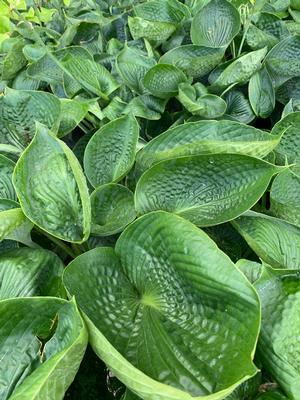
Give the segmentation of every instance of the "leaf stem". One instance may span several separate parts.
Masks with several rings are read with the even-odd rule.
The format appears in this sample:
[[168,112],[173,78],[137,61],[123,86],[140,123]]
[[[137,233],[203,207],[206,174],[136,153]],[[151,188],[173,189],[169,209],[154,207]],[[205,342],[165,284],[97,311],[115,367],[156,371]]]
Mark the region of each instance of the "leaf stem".
[[35,228],[37,231],[45,236],[56,245],[60,248],[67,254],[71,257],[76,259],[76,255],[69,246],[68,246],[61,240],[53,236],[47,232],[36,226],[35,227]]

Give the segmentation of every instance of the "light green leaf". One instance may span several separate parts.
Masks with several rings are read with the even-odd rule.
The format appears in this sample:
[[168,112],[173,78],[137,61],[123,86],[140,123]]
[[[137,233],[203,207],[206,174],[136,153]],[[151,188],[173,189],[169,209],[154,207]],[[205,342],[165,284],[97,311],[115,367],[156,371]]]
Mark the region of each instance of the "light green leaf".
[[235,7],[225,0],[212,0],[207,4],[193,17],[191,28],[191,39],[194,44],[203,46],[216,48],[227,47],[240,30],[240,17],[239,13]]
[[69,292],[75,295],[88,323],[91,346],[118,378],[131,390],[145,400],[198,400],[203,399],[212,400],[223,399],[241,382],[254,375],[257,370],[251,362],[259,328],[260,311],[257,296],[251,285],[228,258],[206,234],[184,219],[164,212],[147,214],[129,226],[121,235],[116,244],[117,257],[112,248],[97,248],[79,257],[68,266],[64,274],[64,282]]
[[216,48],[210,48],[201,46],[193,45],[183,45],[170,50],[166,53],[160,58],[159,63],[166,64],[171,64],[182,70],[186,75],[195,78],[201,78],[207,74],[215,67],[220,63],[224,55],[224,49]]
[[212,88],[220,89],[225,88],[231,85],[238,84],[246,83],[251,77],[251,76],[261,68],[261,63],[267,53],[267,49],[263,48],[246,54],[236,59],[225,68],[213,84]]
[[31,143],[22,154],[15,168],[13,179],[14,185],[23,211],[28,218],[42,229],[54,236],[70,242],[82,242],[89,237],[91,213],[89,196],[85,178],[78,161],[66,144],[52,135],[45,127],[38,125],[35,137]]
[[170,22],[148,21],[142,18],[138,17],[134,17],[128,16],[128,24],[132,37],[136,40],[142,38],[144,38],[152,42],[159,44],[164,42],[174,33],[176,29],[176,25]]
[[30,247],[38,247],[32,242],[31,238],[30,233],[33,227],[33,225],[24,215],[20,208],[20,205],[16,202],[12,200],[4,199],[0,199],[0,225],[2,229],[0,229],[0,242],[5,238],[7,240],[16,241],[26,245]]
[[15,163],[6,157],[1,154],[0,155],[0,199],[4,199],[17,200],[15,192],[12,181],[12,176],[15,165]]
[[34,297],[32,298],[18,298],[0,301],[0,352],[2,356],[2,361],[0,365],[1,382],[0,395],[2,400],[62,399],[66,390],[73,380],[78,369],[86,348],[88,338],[86,329],[74,301],[68,302],[64,300],[50,297]]
[[300,205],[299,201],[300,195],[300,175],[290,170],[286,170],[282,175],[275,178],[272,185],[270,194],[271,210],[274,215],[300,227]]
[[240,259],[236,264],[236,265],[239,269],[247,278],[251,283],[253,283],[257,280],[258,280],[261,274],[262,266],[262,264],[257,262],[245,259]]
[[15,42],[11,47],[3,61],[2,70],[2,80],[9,80],[13,79],[18,72],[20,70],[28,63],[22,52],[22,50],[25,44],[24,40],[20,38],[14,38]]
[[116,59],[116,67],[120,75],[127,86],[134,90],[138,93],[143,94],[145,90],[143,83],[143,79],[146,73],[150,68],[156,64],[155,60],[152,58],[146,57],[144,53],[140,50],[136,48],[131,48],[127,46],[119,53]]
[[284,82],[293,77],[300,76],[300,35],[296,35],[294,36],[290,36],[279,42],[268,54],[265,60],[265,63],[271,77],[276,88],[283,84]]
[[[231,222],[233,225],[244,238],[248,244],[261,259],[270,265],[275,268],[300,269],[300,229],[280,219],[253,212],[249,212]],[[283,176],[286,172],[282,172]]]
[[179,90],[178,99],[182,104],[191,114],[200,116],[204,118],[212,119],[221,117],[225,112],[227,107],[226,103],[222,98],[215,95],[210,94],[200,95],[198,98],[197,83],[193,86],[188,83],[180,83],[179,86]]
[[132,192],[124,186],[116,184],[107,184],[97,188],[91,195],[92,225],[91,230],[93,235],[100,236],[105,236],[114,234],[120,232],[130,223],[135,219],[136,215],[134,207],[134,197]]
[[213,154],[178,158],[160,162],[145,172],[139,180],[136,187],[135,198],[136,209],[139,215],[156,210],[162,210],[175,213],[189,220],[199,226],[209,226],[219,224],[233,219],[250,209],[260,198],[266,190],[273,175],[279,172],[282,168],[265,162],[259,159],[239,154]]
[[232,121],[199,121],[195,122],[186,123],[170,129],[150,141],[137,155],[137,170],[143,171],[160,161],[182,156],[202,154],[227,153],[236,153],[249,155],[261,158],[265,157],[279,142],[281,137],[280,133],[276,136],[247,125]]
[[61,107],[61,115],[60,124],[58,130],[58,137],[62,137],[66,135],[72,131],[86,115],[89,110],[89,103],[73,99],[74,100],[68,99],[60,99]]
[[279,131],[285,132],[278,145],[275,150],[276,154],[276,159],[279,163],[283,163],[287,162],[292,163],[296,161],[297,157],[299,157],[300,145],[300,137],[299,133],[300,119],[300,112],[292,112],[275,124],[273,128],[271,133],[277,135]]
[[4,96],[0,96],[0,142],[13,145],[21,149],[25,148],[30,142],[35,132],[35,126],[36,120],[50,128],[56,133],[59,125],[60,109],[60,101],[53,95],[46,92],[26,90],[17,90],[6,88]]
[[64,297],[64,290],[61,279],[64,267],[62,261],[53,253],[47,250],[39,249],[20,248],[0,255],[0,300],[18,297],[43,296],[47,296]]
[[150,120],[158,120],[161,118],[161,114],[164,112],[167,101],[167,99],[162,99],[155,97],[151,95],[144,94],[144,95],[137,96],[132,99],[125,108],[123,112],[125,114],[131,113],[135,116]]
[[265,118],[269,117],[273,110],[275,106],[275,93],[271,79],[266,68],[262,68],[261,70],[257,72],[250,78],[249,87],[249,99],[252,107],[255,113],[258,117]]
[[275,380],[282,388],[290,400],[298,400],[300,393],[300,362],[299,358],[300,350],[300,346],[298,338],[299,332],[300,282],[300,278],[299,271],[277,270],[265,266],[261,278],[255,283],[255,287],[259,295],[262,307],[262,322],[258,350],[258,355],[264,366]]
[[175,66],[168,64],[157,64],[148,71],[144,77],[143,84],[153,95],[164,99],[175,96],[178,92],[178,87],[180,83],[187,81],[187,79],[183,72]]
[[105,125],[94,134],[86,147],[84,157],[84,169],[87,177],[91,184],[95,187],[108,183],[119,181],[127,174],[132,167],[135,159],[135,155],[139,132],[139,127],[135,118],[130,113]]
[[118,83],[112,75],[103,65],[99,64],[94,61],[80,57],[71,55],[67,55],[62,61],[64,68],[71,74],[72,78],[78,81],[84,88],[93,93],[101,97],[105,98],[113,92],[119,87]]
[[23,53],[28,61],[31,62],[35,62],[37,61],[46,55],[47,52],[46,47],[42,46],[39,44],[26,44],[23,48]]

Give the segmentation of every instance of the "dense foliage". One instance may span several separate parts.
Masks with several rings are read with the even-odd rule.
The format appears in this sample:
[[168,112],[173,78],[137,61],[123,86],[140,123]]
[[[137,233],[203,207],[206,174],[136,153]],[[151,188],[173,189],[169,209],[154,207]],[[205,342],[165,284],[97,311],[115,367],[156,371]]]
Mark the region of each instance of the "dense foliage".
[[129,400],[255,400],[300,400],[300,171],[298,163],[300,151],[300,0],[227,1],[223,0],[52,0],[0,1],[0,400],[118,399]]

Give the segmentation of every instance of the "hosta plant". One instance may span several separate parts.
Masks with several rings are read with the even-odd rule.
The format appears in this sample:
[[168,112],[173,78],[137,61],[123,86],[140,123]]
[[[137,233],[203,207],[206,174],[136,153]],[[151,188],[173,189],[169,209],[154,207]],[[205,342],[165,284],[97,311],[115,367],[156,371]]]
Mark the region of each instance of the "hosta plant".
[[0,400],[122,399],[126,400],[300,400],[300,205],[300,2],[296,0],[52,0],[48,1],[0,0]]

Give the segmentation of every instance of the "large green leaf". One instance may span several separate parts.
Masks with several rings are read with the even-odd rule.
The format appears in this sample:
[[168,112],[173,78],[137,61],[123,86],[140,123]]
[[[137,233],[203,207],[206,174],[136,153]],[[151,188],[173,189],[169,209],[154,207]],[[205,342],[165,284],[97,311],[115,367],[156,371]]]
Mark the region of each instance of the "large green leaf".
[[91,213],[89,196],[85,178],[78,161],[66,144],[52,135],[44,126],[38,125],[35,137],[31,143],[23,153],[15,168],[13,181],[22,209],[26,216],[34,223],[44,230],[57,237],[70,242],[82,242],[89,237]]
[[249,155],[262,158],[272,151],[279,142],[281,137],[279,132],[274,136],[253,127],[232,121],[203,121],[186,123],[170,129],[150,141],[137,155],[137,170],[143,171],[160,161],[170,159],[176,157],[189,155],[223,153],[236,153]]
[[222,399],[233,390],[236,385],[254,374],[256,370],[251,360],[258,333],[260,316],[259,303],[255,291],[229,259],[206,234],[187,221],[171,214],[157,211],[141,218],[129,226],[121,235],[116,244],[116,256],[112,248],[97,248],[79,257],[68,266],[63,277],[68,292],[75,295],[80,307],[86,315],[92,347],[119,379],[144,400],[160,400]]
[[53,253],[47,250],[39,249],[20,248],[0,255],[0,300],[18,297],[43,296],[51,296],[60,297],[64,295],[64,291],[61,278],[64,266],[61,260]]
[[94,134],[86,147],[84,157],[84,169],[87,177],[92,185],[96,187],[107,183],[116,182],[122,179],[129,171],[133,165],[135,157],[136,149],[139,133],[139,127],[135,118],[130,113],[105,125]]
[[92,224],[91,233],[97,236],[105,236],[114,234],[120,232],[130,223],[135,219],[136,215],[134,207],[134,197],[132,192],[124,186],[116,184],[107,184],[97,188],[91,195]]
[[180,83],[187,81],[186,77],[182,71],[173,65],[169,64],[157,64],[148,71],[144,77],[143,82],[144,85],[153,95],[163,99],[175,96],[178,92],[178,87]]
[[15,164],[15,163],[1,154],[0,155],[0,199],[7,199],[16,200],[15,190],[14,189],[12,181],[12,176]]
[[300,137],[299,133],[300,121],[300,112],[292,112],[275,124],[272,130],[272,134],[276,135],[280,132],[286,131],[275,150],[278,162],[283,163],[287,161],[291,163],[295,162],[297,157],[299,156],[300,146]]
[[255,283],[255,287],[259,295],[262,307],[262,322],[258,350],[258,355],[264,366],[273,377],[280,385],[290,400],[298,400],[300,396],[300,346],[298,338],[299,334],[300,280],[299,271],[283,270],[274,270],[268,267],[264,267],[263,273],[259,280]]
[[275,94],[271,78],[270,77],[266,68],[262,68],[251,77],[249,84],[249,99],[252,107],[254,111],[257,116],[263,118],[267,118],[272,112],[275,106]]
[[261,63],[267,53],[267,48],[263,48],[258,50],[248,53],[236,59],[225,68],[218,77],[213,83],[212,88],[217,90],[220,89],[225,88],[231,85],[245,83],[251,78],[251,76],[261,68]]
[[86,115],[89,110],[89,103],[87,102],[77,100],[73,99],[74,100],[68,99],[60,99],[61,107],[61,117],[60,124],[58,130],[58,137],[62,137],[66,135],[72,131]]
[[116,62],[116,67],[118,71],[126,85],[137,92],[141,94],[145,92],[145,89],[143,83],[143,79],[147,71],[156,64],[154,59],[146,56],[143,52],[137,49],[126,46],[122,51],[121,51],[117,57]]
[[300,269],[300,229],[282,220],[265,215],[253,212],[249,212],[231,222],[233,225],[244,238],[258,256],[267,263],[276,268]]
[[0,302],[0,351],[2,358],[0,366],[1,381],[0,396],[2,400],[31,400],[36,399],[51,400],[62,400],[66,390],[73,380],[82,359],[87,343],[87,332],[74,301],[69,302],[60,299],[47,297],[5,299]]
[[155,210],[163,210],[175,213],[190,220],[198,226],[209,226],[219,224],[234,219],[252,207],[264,193],[268,186],[273,175],[279,172],[281,168],[258,159],[243,155],[235,154],[214,154],[206,155],[183,157],[160,162],[145,172],[139,180],[136,187],[135,198],[136,208],[139,215]]
[[59,124],[60,110],[60,101],[54,95],[45,92],[26,90],[17,90],[6,88],[4,96],[0,96],[0,142],[13,145],[22,149],[29,144],[35,132],[35,123],[37,121],[45,125],[56,134]]
[[300,174],[295,173],[291,170],[287,170],[280,176],[276,177],[272,185],[270,195],[271,209],[272,213],[278,217],[288,221],[289,222],[298,225],[300,228],[300,206],[299,202],[300,196]]
[[290,36],[283,40],[278,43],[268,54],[265,60],[266,65],[276,87],[281,86],[284,82],[293,77],[300,76],[300,35],[296,35],[294,36]]
[[183,71],[186,75],[195,78],[199,78],[204,76],[209,73],[212,69],[218,65],[222,59],[224,55],[224,49],[216,48],[210,48],[202,46],[192,45],[184,45],[172,49],[166,53],[160,58],[159,63],[166,64],[171,64],[177,67]]
[[238,33],[240,29],[240,17],[239,13],[235,7],[225,0],[211,0],[207,5],[200,9],[200,11],[193,17],[191,28],[191,39],[194,44],[208,47],[219,48],[228,46],[233,39]]

